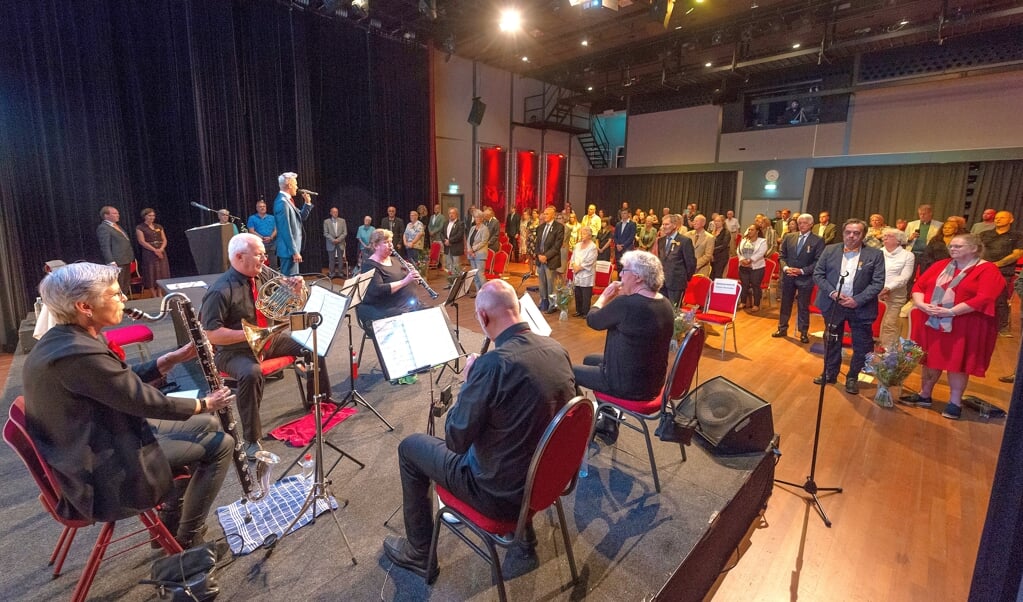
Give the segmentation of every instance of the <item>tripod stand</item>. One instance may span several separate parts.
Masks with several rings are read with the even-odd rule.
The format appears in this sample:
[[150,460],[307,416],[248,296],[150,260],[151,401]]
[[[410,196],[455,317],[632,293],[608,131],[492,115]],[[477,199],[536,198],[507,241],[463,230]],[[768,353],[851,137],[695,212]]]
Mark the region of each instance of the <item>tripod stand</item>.
[[[792,482],[779,479],[775,479],[775,483],[787,485],[800,488],[810,495],[812,502],[827,528],[833,525],[824,510],[818,496],[818,492],[833,492],[840,493],[844,490],[840,487],[819,487],[815,480],[815,473],[821,430],[821,424],[825,392],[830,378],[837,378],[837,375],[829,375],[827,369],[828,353],[832,345],[837,344],[841,345],[839,338],[840,334],[836,331],[835,320],[838,304],[837,297],[828,314],[824,342],[824,367],[820,381],[817,413],[811,462],[809,474],[802,485]],[[847,273],[840,274],[840,276],[836,290],[841,292]]]
[[454,306],[456,316],[455,325],[455,338],[461,355],[454,359],[454,367],[452,368],[449,363],[444,364],[436,380],[438,384],[445,370],[450,368],[454,374],[461,374],[460,359],[465,352],[464,348],[460,341],[460,321],[459,306],[457,301],[467,295],[474,281],[474,277],[479,270],[476,269],[461,272],[456,278],[452,284],[448,297],[445,301],[444,306]]
[[[348,539],[331,504],[332,493],[323,470],[323,442],[321,396],[319,384],[319,362],[314,362],[314,398],[313,402],[316,433],[314,439],[316,449],[314,465],[314,481],[303,505],[292,521],[284,530],[280,538],[268,544],[268,554],[272,552],[277,543],[289,534],[307,510],[311,509],[313,516],[310,522],[315,522],[316,514],[315,504],[322,501],[326,505],[351,557],[352,564],[356,566],[357,562]],[[293,327],[296,319],[306,321],[304,328],[312,328],[313,354],[318,354],[316,330],[322,317],[317,313],[294,312],[290,317]],[[348,501],[344,500],[343,506],[347,506]]]

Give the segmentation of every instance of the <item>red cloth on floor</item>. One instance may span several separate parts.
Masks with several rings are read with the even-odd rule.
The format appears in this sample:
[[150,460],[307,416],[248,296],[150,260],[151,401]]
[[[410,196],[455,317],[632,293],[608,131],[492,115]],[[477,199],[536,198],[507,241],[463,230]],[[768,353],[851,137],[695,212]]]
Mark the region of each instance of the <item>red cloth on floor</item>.
[[[269,433],[273,438],[283,441],[292,447],[301,447],[307,445],[315,435],[315,416],[311,410],[310,413],[294,421],[285,424],[273,430]],[[327,432],[332,428],[357,412],[355,408],[345,408],[340,411],[328,422],[323,425],[323,433]],[[326,402],[321,404],[323,417],[325,419],[333,412],[336,407],[333,403]]]

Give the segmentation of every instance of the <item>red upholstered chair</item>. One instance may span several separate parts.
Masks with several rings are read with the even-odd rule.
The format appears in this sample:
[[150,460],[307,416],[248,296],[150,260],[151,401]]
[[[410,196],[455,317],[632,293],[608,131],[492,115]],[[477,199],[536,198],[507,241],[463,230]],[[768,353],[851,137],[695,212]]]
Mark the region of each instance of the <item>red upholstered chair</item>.
[[485,278],[488,280],[498,279],[502,277],[508,261],[508,254],[503,250],[496,253],[490,267],[491,269],[485,272]]
[[688,309],[694,309],[698,310],[702,309],[707,299],[707,294],[711,285],[711,278],[700,274],[694,274],[688,283],[685,293],[681,302],[682,307]]
[[739,259],[738,256],[733,256],[729,258],[729,259],[725,273],[725,277],[729,279],[738,280],[739,274],[738,267],[738,263]]
[[430,247],[428,268],[440,268],[440,260],[442,252],[442,243],[438,241],[433,241]]
[[502,242],[500,245],[500,250],[506,253],[510,258],[512,254],[513,247],[510,242]]
[[[56,509],[61,497],[61,491],[50,467],[39,453],[27,430],[23,397],[19,396],[11,406],[8,419],[3,427],[3,438],[21,459],[36,482],[40,491],[39,499],[45,509],[63,528],[48,565],[55,566],[53,576],[58,577],[78,529],[92,525],[96,522],[86,517],[67,519],[58,514]],[[116,541],[120,542],[144,533],[149,536],[108,556],[112,558],[155,541],[168,555],[178,553],[183,550],[160,520],[155,510],[149,509],[139,514],[143,527],[128,534],[118,537]],[[107,557],[106,553],[112,543],[116,522],[106,522],[102,527],[71,598],[75,602],[85,600],[102,561]]]
[[[312,400],[307,399],[306,390],[302,381],[302,375],[305,371],[305,367],[304,363],[299,362],[297,356],[282,356],[262,361],[260,363],[261,372],[266,379],[273,379],[282,376],[283,370],[290,369],[294,371],[300,395],[304,409],[309,410],[312,408]],[[224,372],[220,372],[220,376],[224,379],[224,385],[232,389],[237,389],[237,381]]]
[[773,306],[771,288],[774,283],[778,269],[778,265],[777,261],[769,259],[765,259],[765,265],[763,277],[760,286],[761,290],[769,304]]
[[611,276],[613,265],[612,261],[605,261],[601,260],[596,262],[595,267],[595,280],[593,290],[594,295],[599,295],[604,291],[611,281]]
[[134,299],[135,289],[138,286],[140,295],[144,290],[144,282],[138,270],[138,260],[136,259],[131,262],[129,267],[130,271],[129,292],[128,290],[129,299]]
[[714,281],[708,292],[707,300],[702,311],[696,314],[697,320],[723,326],[721,355],[724,356],[728,328],[732,326],[733,338],[733,346],[737,353],[737,338],[735,330],[735,317],[741,296],[741,284],[736,280],[722,278]]
[[496,254],[493,250],[489,249],[487,251],[487,256],[485,261],[484,272],[486,274],[491,272],[494,261]]
[[[879,339],[880,329],[887,307],[886,303],[879,300],[877,316],[873,322],[871,327],[873,340],[874,340],[876,344]],[[842,343],[843,347],[851,347],[852,345],[851,332],[846,321],[843,334]],[[898,311],[897,307],[894,311]]]
[[[656,491],[661,491],[649,428],[646,423],[650,421],[659,421],[663,411],[674,408],[674,402],[683,398],[688,394],[695,376],[704,345],[705,333],[701,327],[694,327],[685,337],[677,352],[669,374],[660,394],[648,400],[637,401],[618,398],[605,393],[594,391],[594,395],[601,409],[609,408],[618,410],[627,416],[635,418],[639,425],[638,427],[623,419],[618,422],[644,435]],[[680,442],[680,448],[683,461],[687,459],[684,447]]]
[[102,332],[108,341],[114,343],[123,348],[129,345],[137,345],[141,358],[145,361],[150,360],[150,355],[147,343],[152,342],[154,338],[154,334],[148,326],[141,324],[128,325],[128,326],[115,328]]
[[[554,505],[556,509],[573,580],[578,582],[578,575],[563,509],[560,498],[571,493],[575,486],[579,469],[594,429],[596,413],[596,403],[582,397],[574,397],[558,412],[541,437],[527,473],[522,507],[518,519],[514,521],[497,520],[483,515],[440,486],[435,486],[438,496],[445,506],[437,513],[428,560],[427,574],[435,573],[434,569],[437,565],[437,546],[441,525],[446,526],[490,564],[501,602],[508,600],[496,546],[509,547],[516,543],[525,541],[527,529],[535,515]],[[453,525],[442,519],[442,513],[450,513],[460,520],[463,525]],[[462,532],[463,527],[476,535],[485,547],[475,542]]]

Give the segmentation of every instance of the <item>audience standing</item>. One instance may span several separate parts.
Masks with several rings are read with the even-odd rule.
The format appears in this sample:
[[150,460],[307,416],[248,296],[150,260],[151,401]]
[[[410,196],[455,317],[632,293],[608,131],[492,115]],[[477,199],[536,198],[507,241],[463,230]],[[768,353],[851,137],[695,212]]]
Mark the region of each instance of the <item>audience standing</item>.
[[1015,272],[1016,263],[1023,254],[1023,233],[1011,229],[1014,219],[1013,213],[1007,211],[997,211],[994,220],[994,228],[981,233],[979,241],[983,244],[981,254],[984,259],[993,263],[1000,271],[1004,279],[1004,284],[996,300],[995,304],[998,332],[1000,336],[1011,337],[1009,299],[1012,293],[1012,282]]

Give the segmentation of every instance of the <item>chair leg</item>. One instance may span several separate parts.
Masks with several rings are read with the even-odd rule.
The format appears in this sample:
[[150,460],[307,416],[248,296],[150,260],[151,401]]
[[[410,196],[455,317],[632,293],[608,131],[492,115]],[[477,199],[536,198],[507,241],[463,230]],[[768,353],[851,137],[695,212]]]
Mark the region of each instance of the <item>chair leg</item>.
[[499,598],[500,602],[507,602],[507,595],[501,567],[501,562],[495,545],[493,541],[490,537],[485,537],[484,539],[490,554],[490,561],[492,572],[492,577],[498,588]]
[[685,462],[687,461],[687,457],[684,443],[679,443],[680,451],[681,451],[682,461]]
[[[311,410],[314,401],[307,398],[306,389],[303,383],[299,368],[294,363],[290,367],[293,371],[295,375],[301,401],[304,409]],[[329,391],[325,392],[320,392],[329,395]],[[310,379],[313,374],[309,374]]]
[[573,585],[579,581],[578,571],[575,563],[574,554],[568,531],[564,513],[560,498],[554,501],[565,546],[566,554],[570,567],[571,574],[573,579],[572,581]]
[[103,524],[94,546],[91,552],[81,576],[72,595],[72,602],[83,602],[87,597],[88,592],[95,577],[106,550],[109,545],[113,535],[115,523],[109,522]]
[[[723,357],[725,352],[727,339],[727,335],[729,327],[729,325],[725,323],[722,335],[722,341],[721,356]],[[734,334],[734,328],[733,331]]]
[[442,518],[441,513],[439,510],[434,521],[434,527],[428,556],[428,560],[426,572],[427,576],[427,584],[432,585],[436,580],[436,575],[431,579],[429,576],[434,574],[435,569],[437,565],[437,548]]
[[184,550],[160,519],[158,514],[153,510],[149,510],[139,514],[141,521],[147,529],[152,539],[161,545],[164,551],[169,555],[180,553]]
[[645,420],[640,419],[639,421],[644,436],[649,458],[651,469],[656,491],[660,494],[661,490],[659,481],[659,477],[654,456],[651,437]]
[[733,338],[733,347],[736,354],[738,353],[737,344],[737,338],[736,329],[733,323],[731,330],[732,330]]
[[59,577],[65,560],[71,545],[79,529],[71,527],[64,527],[52,554],[49,563],[50,567],[56,565],[54,569],[53,578]]
[[147,344],[143,342],[138,343],[140,356],[144,362],[150,360],[151,356],[149,349]]

